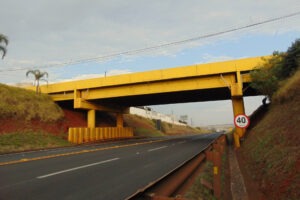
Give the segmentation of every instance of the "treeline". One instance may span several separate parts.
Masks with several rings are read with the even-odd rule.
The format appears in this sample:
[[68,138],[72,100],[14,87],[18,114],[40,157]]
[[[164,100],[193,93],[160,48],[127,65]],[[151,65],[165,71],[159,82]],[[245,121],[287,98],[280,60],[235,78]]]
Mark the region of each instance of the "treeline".
[[267,59],[265,57],[262,66],[258,66],[257,69],[251,72],[251,76],[252,80],[251,87],[255,89],[261,93],[261,94],[266,95],[271,102],[273,96],[287,78],[291,77],[295,73],[299,67],[300,63],[300,39],[296,39],[288,49],[286,52],[282,52],[274,51],[272,57]]

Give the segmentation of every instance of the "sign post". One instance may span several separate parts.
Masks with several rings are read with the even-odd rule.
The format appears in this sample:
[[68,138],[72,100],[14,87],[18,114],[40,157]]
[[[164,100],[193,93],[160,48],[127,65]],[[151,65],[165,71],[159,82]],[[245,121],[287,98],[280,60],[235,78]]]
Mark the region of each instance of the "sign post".
[[240,115],[235,116],[234,121],[235,126],[239,128],[247,128],[250,124],[250,120],[247,116],[243,114],[238,114]]

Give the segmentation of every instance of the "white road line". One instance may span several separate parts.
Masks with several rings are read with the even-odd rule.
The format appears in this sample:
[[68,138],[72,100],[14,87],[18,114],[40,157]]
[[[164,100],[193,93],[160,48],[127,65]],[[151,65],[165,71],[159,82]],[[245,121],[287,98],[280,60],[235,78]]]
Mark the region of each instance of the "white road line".
[[153,149],[149,149],[148,152],[155,151],[161,149],[169,147],[167,146],[163,146],[161,147],[155,148]]
[[183,142],[178,142],[178,144],[182,144],[187,142],[185,141],[181,141]]
[[77,170],[84,168],[90,167],[93,166],[102,164],[110,162],[121,159],[119,158],[115,158],[107,160],[106,160],[94,163],[92,163],[90,164],[77,167],[64,170],[55,172],[53,173],[48,174],[36,177],[36,178],[41,179],[46,178],[52,176],[53,176],[64,173]]

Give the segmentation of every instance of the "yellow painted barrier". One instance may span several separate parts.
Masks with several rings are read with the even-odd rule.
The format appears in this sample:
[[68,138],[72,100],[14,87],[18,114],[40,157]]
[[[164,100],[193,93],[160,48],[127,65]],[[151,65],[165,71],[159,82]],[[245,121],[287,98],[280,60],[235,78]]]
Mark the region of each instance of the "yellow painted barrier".
[[84,143],[83,142],[84,130],[81,128],[79,128],[79,134],[78,132],[79,135],[78,140],[78,144]]
[[99,131],[99,140],[103,140],[104,136],[103,138],[104,131],[103,127],[102,129],[98,129]]
[[99,139],[99,129],[95,129],[95,141],[98,141]]
[[73,132],[73,128],[69,128],[68,133],[68,140],[69,142],[73,142],[72,139]]
[[90,141],[92,141],[92,142],[96,140],[95,136],[96,132],[95,128],[90,128]]
[[103,135],[102,139],[106,139],[107,138],[107,134],[108,132],[107,128],[104,128],[103,130],[102,137]]
[[78,144],[78,136],[79,130],[78,129],[74,129],[73,140],[74,143],[77,144]]
[[72,143],[79,144],[107,139],[124,138],[128,138],[133,137],[133,129],[129,127],[107,127],[87,128],[78,127],[74,128],[69,128],[68,135],[68,141]]

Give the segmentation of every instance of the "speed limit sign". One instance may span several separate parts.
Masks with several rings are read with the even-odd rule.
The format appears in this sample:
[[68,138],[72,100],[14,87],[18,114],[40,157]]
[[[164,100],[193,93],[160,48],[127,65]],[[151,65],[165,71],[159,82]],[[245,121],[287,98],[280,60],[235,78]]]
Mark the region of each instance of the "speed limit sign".
[[242,114],[235,116],[234,121],[236,127],[242,128],[246,128],[250,125],[250,121],[248,117],[246,115]]

